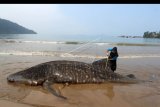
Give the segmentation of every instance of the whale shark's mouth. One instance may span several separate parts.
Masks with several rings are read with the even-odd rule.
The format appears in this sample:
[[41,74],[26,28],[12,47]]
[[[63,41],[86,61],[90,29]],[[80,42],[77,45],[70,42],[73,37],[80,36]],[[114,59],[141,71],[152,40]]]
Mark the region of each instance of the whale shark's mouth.
[[7,77],[8,82],[20,83],[25,84],[30,84],[32,83],[23,77],[24,76],[18,75],[11,75]]
[[34,85],[32,86],[42,85],[45,80],[43,79],[33,80],[35,79],[31,80],[33,79],[27,79],[20,75],[11,75],[7,77],[8,82],[19,83],[27,85]]
[[15,82],[22,81],[22,79],[23,77],[19,75],[14,76],[16,75],[11,75],[7,77],[7,80],[10,82]]

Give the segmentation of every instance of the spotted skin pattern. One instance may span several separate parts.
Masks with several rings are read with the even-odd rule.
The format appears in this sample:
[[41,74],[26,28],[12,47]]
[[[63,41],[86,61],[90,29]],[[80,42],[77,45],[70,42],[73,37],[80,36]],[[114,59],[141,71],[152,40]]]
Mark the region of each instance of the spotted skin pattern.
[[[102,67],[102,65],[98,62],[93,62],[92,64],[76,61],[58,60],[57,61],[53,61],[40,64],[37,65],[19,72],[12,74],[7,77],[8,82],[13,82],[20,83],[24,84],[37,86],[38,85],[43,85],[43,87],[54,95],[58,97],[60,97],[64,99],[68,99],[67,98],[56,92],[54,88],[51,87],[52,84],[57,83],[69,83],[73,84],[84,83],[102,83],[107,81],[116,82],[125,82],[127,81],[134,82],[133,79],[126,76],[123,76],[119,74],[111,72],[103,66],[107,66],[104,63]],[[101,63],[101,61],[104,62],[104,60],[99,60]]]

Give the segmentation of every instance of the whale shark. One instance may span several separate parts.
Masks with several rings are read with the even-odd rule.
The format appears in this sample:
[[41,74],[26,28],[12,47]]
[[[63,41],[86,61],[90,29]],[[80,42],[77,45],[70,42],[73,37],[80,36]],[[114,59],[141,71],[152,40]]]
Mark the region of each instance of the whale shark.
[[65,84],[67,83],[71,84],[75,84],[100,83],[111,82],[132,83],[136,83],[137,81],[134,75],[121,75],[117,73],[111,72],[107,64],[107,63],[106,59],[101,59],[96,61],[95,61],[92,63],[87,63],[78,61],[58,60],[42,63],[23,70],[10,75],[7,78],[8,82],[11,82],[35,86],[41,85],[42,86],[51,93],[56,96],[65,99],[67,99],[68,98],[64,96],[57,92],[56,91],[51,85],[54,85],[54,83],[61,83]]

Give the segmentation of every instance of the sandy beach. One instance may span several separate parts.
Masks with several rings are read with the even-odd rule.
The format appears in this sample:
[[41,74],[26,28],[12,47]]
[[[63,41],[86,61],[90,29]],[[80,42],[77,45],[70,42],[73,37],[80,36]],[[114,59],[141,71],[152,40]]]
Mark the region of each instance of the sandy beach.
[[[72,84],[63,88],[63,84],[56,84],[53,86],[57,89],[61,89],[61,93],[68,98],[68,100],[64,100],[56,97],[42,88],[41,86],[29,86],[14,84],[7,83],[6,77],[10,74],[24,69],[35,65],[40,63],[49,61],[53,60],[62,59],[57,57],[27,56],[15,56],[9,55],[11,56],[0,56],[0,66],[1,64],[0,71],[0,107],[38,107],[106,107],[106,106],[110,107],[114,107],[118,106],[123,107],[160,107],[160,103],[158,99],[160,99],[160,87],[159,85],[160,81],[159,76],[160,78],[160,67],[159,69],[160,59],[158,58],[145,58],[123,59],[118,59],[118,66],[116,72],[122,74],[128,74],[133,73],[138,79],[147,80],[152,80],[152,82],[143,82],[135,84],[124,84],[116,83],[94,84]],[[85,58],[80,58],[79,61],[90,62]]]

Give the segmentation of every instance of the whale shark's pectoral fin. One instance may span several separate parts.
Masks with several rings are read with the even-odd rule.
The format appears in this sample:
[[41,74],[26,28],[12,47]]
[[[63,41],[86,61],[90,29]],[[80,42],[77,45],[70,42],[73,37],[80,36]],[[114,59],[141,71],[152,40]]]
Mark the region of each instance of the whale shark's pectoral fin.
[[54,83],[52,81],[52,83],[47,80],[43,83],[43,87],[54,95],[61,98],[66,99],[67,99],[67,98],[63,96],[59,93],[57,93],[55,89],[50,86]]

